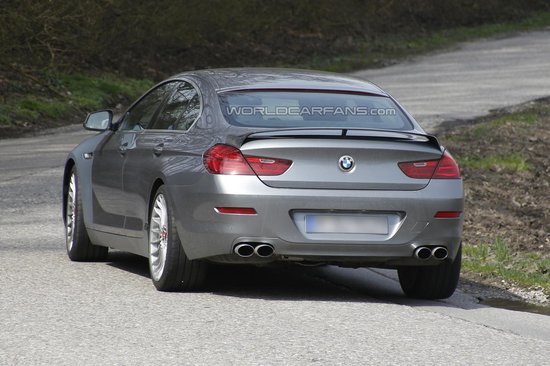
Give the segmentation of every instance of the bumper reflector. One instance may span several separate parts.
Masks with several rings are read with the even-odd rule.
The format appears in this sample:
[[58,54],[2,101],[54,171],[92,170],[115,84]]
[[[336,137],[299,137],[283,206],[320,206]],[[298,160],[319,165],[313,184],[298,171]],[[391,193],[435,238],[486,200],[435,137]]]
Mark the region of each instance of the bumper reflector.
[[433,216],[436,218],[456,218],[460,217],[462,212],[460,211],[439,211]]
[[220,214],[239,215],[256,215],[257,213],[255,209],[254,208],[236,207],[217,207],[216,206],[215,211]]

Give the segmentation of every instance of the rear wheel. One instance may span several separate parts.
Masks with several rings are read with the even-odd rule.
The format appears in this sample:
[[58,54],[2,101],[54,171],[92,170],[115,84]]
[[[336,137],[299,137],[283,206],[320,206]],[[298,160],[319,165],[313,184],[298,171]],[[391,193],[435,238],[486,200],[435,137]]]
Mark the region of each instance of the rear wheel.
[[88,236],[83,219],[83,208],[81,196],[79,189],[76,168],[72,168],[67,188],[65,221],[66,243],[67,254],[72,261],[98,261],[103,260],[107,257],[108,247],[97,246],[92,244]]
[[457,286],[460,274],[462,244],[454,261],[447,260],[436,266],[431,266],[403,267],[398,269],[398,275],[400,284],[402,289],[408,297],[427,299],[442,299],[450,297],[454,292]]
[[195,260],[189,260],[186,255],[181,244],[176,227],[173,212],[169,204],[164,188],[160,187],[156,193],[151,209],[150,215],[149,236],[149,263],[151,278],[153,283],[158,290],[163,291],[190,291],[199,289],[204,284],[206,273],[206,263]]

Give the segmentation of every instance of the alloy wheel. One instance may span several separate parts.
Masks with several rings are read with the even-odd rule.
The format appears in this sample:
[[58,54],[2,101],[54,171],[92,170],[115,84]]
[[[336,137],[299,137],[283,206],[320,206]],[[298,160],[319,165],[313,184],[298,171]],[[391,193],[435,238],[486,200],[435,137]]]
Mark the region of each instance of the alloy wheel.
[[164,271],[166,260],[168,240],[168,212],[165,198],[163,194],[158,194],[155,200],[151,216],[151,220],[149,234],[149,261],[151,269],[151,275],[155,281],[159,281]]
[[74,173],[70,177],[67,196],[66,219],[66,234],[67,248],[69,251],[72,249],[74,241],[75,223],[76,217],[76,177]]

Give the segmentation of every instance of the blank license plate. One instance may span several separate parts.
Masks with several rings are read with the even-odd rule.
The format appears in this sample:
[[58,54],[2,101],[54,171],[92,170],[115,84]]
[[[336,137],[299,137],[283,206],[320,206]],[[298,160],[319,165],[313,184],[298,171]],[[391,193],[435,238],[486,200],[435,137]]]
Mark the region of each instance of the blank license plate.
[[379,215],[305,215],[306,231],[308,233],[338,233],[361,234],[388,234],[388,220],[387,216]]

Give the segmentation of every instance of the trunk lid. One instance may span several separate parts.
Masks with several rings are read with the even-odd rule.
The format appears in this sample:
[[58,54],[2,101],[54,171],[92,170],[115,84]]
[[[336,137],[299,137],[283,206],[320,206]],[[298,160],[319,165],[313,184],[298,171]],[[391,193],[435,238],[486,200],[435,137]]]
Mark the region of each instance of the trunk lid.
[[[429,183],[429,179],[415,179],[407,177],[399,168],[398,163],[408,161],[420,161],[440,159],[442,154],[441,148],[434,137],[420,134],[391,131],[368,130],[314,129],[275,130],[255,133],[248,135],[240,149],[245,156],[258,156],[292,160],[292,165],[284,174],[277,176],[259,176],[260,181],[269,186],[279,188],[314,189],[398,190],[420,190]],[[344,170],[351,162],[347,157],[351,157],[353,167],[348,171]]]

